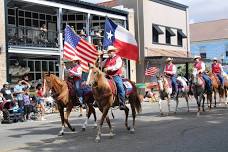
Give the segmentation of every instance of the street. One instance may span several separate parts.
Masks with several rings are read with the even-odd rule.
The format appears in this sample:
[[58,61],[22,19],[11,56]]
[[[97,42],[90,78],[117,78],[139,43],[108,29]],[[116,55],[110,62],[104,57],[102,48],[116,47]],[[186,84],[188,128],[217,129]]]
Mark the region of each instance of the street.
[[[90,151],[97,152],[101,151],[108,152],[191,152],[227,152],[228,146],[227,142],[228,138],[227,125],[228,127],[228,110],[223,103],[215,109],[210,111],[206,107],[206,112],[201,114],[198,118],[196,115],[196,107],[195,100],[191,98],[190,107],[190,113],[187,112],[186,104],[185,100],[181,100],[177,114],[173,114],[175,104],[172,100],[171,108],[172,112],[168,116],[160,117],[159,112],[158,103],[151,103],[145,102],[142,104],[143,110],[141,114],[137,115],[136,122],[136,129],[135,134],[131,134],[124,128],[124,113],[118,110],[114,110],[115,119],[111,119],[115,135],[112,139],[108,135],[108,128],[106,123],[104,123],[102,133],[101,143],[95,143],[96,130],[92,125],[88,126],[85,132],[80,129],[85,117],[78,117],[79,112],[72,112],[70,119],[71,124],[76,128],[76,132],[71,133],[69,129],[65,129],[66,133],[61,137],[57,135],[61,127],[60,122],[59,114],[49,114],[46,121],[32,121],[9,124],[0,124],[0,152],[11,151],[50,151],[48,152],[61,151],[67,152],[69,151],[86,152]],[[163,107],[167,112],[167,106],[166,102],[163,102]],[[93,117],[91,117],[90,125],[92,124]],[[131,126],[131,116],[129,123]],[[98,115],[100,116],[100,112],[97,112]]]

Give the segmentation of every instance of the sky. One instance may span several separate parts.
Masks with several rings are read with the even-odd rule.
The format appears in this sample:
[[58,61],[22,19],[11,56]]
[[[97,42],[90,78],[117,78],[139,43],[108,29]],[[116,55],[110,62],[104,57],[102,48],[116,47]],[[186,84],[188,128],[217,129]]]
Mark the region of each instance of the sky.
[[[228,0],[174,0],[172,1],[178,2],[185,5],[189,6],[189,13],[190,23],[194,23],[208,21],[212,20],[225,19],[225,18],[228,19]],[[93,3],[106,1],[108,0],[82,0],[84,1],[91,2]]]

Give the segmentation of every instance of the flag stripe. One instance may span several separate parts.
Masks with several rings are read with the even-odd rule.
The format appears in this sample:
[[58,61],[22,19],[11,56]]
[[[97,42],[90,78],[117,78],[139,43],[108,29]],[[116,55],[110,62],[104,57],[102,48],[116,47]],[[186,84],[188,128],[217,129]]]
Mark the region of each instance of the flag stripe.
[[159,73],[159,69],[156,67],[151,67],[147,69],[146,68],[145,75],[146,76],[154,76],[158,71]]
[[67,25],[65,29],[65,40],[64,44],[63,55],[64,59],[71,60],[76,56],[80,59],[81,65],[84,71],[88,71],[89,67],[88,68],[88,63],[90,63],[94,64],[96,61],[98,57],[98,52],[94,46],[78,36],[71,28]]

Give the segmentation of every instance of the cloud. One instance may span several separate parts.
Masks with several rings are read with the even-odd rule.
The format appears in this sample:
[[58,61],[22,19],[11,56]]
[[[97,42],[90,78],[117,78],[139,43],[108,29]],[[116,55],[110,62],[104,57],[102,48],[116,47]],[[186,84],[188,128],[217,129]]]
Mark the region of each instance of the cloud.
[[[201,22],[205,21],[223,19],[228,18],[228,11],[227,13],[228,7],[228,1],[226,0],[172,0],[174,1],[189,6],[189,10],[190,22]],[[109,0],[83,0],[85,1],[95,3],[100,2],[107,1]]]

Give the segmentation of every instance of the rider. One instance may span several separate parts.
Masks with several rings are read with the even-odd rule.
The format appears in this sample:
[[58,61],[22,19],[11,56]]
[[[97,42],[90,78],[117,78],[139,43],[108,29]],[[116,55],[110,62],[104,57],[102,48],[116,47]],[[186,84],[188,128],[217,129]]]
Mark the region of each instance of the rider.
[[105,72],[110,76],[112,76],[116,84],[117,88],[118,95],[120,106],[120,110],[122,110],[126,109],[125,102],[125,92],[122,79],[121,77],[122,73],[122,68],[123,62],[120,56],[116,54],[117,50],[118,49],[113,46],[109,46],[107,49],[108,55],[109,57],[103,62],[104,72]]
[[178,87],[176,77],[176,70],[177,72],[176,67],[176,65],[172,63],[173,59],[171,58],[167,58],[166,60],[166,64],[164,70],[165,75],[169,76],[171,78],[172,84],[172,91],[173,89],[172,96],[173,96],[177,93],[178,89]]
[[224,79],[222,75],[223,69],[221,64],[219,62],[218,64],[218,59],[216,58],[213,59],[212,68],[212,73],[216,75],[218,77],[221,84],[221,88],[224,88]]
[[212,82],[211,84],[211,79],[209,77],[205,72],[205,63],[201,60],[201,56],[195,56],[194,59],[195,63],[194,64],[194,70],[192,71],[197,71],[197,74],[202,74],[202,76],[205,82],[206,86],[208,92],[211,92],[212,90],[211,86]]

